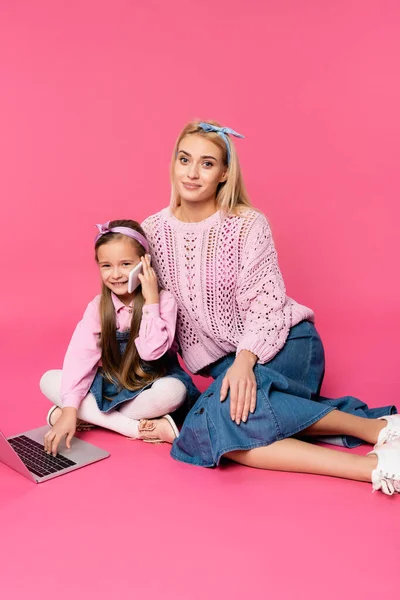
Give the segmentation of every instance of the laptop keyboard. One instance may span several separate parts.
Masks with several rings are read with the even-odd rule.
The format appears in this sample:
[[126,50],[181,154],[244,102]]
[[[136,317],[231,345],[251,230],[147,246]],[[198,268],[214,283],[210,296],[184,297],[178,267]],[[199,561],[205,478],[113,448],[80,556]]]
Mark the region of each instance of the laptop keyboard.
[[65,457],[59,454],[55,456],[49,455],[44,451],[43,445],[24,435],[13,438],[7,440],[29,470],[35,475],[39,477],[43,477],[60,471],[75,465],[76,463]]

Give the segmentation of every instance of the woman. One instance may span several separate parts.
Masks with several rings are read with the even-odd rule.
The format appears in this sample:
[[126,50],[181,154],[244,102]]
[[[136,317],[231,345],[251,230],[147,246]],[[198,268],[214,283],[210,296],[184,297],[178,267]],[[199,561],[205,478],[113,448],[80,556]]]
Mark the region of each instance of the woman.
[[[319,393],[324,371],[324,355],[322,343],[313,324],[313,312],[286,296],[285,290],[269,225],[264,215],[252,208],[245,190],[236,151],[229,135],[242,136],[213,122],[192,122],[183,129],[174,148],[172,163],[172,194],[170,207],[146,219],[143,225],[152,250],[153,263],[162,287],[174,295],[178,305],[177,335],[183,358],[190,371],[212,377],[214,381],[192,408],[172,449],[173,458],[201,466],[216,466],[222,457],[253,467],[329,475],[373,483],[373,488],[388,494],[400,491],[400,419],[394,406],[371,410],[357,399],[350,397],[333,400],[321,397]],[[339,438],[344,446],[356,446],[363,440],[377,446],[365,457],[320,447],[294,437],[305,438],[327,436]]]

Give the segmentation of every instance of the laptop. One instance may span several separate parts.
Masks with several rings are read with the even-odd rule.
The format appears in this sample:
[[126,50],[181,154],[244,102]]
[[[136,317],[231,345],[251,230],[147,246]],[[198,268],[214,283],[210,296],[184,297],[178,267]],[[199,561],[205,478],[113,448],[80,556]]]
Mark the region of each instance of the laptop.
[[50,427],[46,425],[9,438],[4,437],[0,429],[0,461],[35,483],[40,483],[59,476],[105,458],[111,455],[106,451],[101,449],[78,438],[74,437],[71,443],[71,448],[67,449],[64,442],[60,444],[60,451],[56,457],[47,454],[44,450],[44,436]]

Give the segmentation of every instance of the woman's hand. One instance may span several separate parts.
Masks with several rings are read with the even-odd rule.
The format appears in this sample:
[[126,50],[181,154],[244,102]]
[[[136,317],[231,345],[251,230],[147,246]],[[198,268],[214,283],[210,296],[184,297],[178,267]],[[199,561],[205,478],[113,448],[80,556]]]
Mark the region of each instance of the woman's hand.
[[156,274],[150,263],[150,259],[149,255],[145,255],[147,256],[141,258],[143,266],[143,273],[138,275],[139,279],[141,283],[142,291],[143,296],[145,300],[145,304],[155,304],[159,303],[159,295],[158,282]]
[[62,415],[44,437],[44,450],[49,454],[56,456],[59,444],[66,435],[66,445],[68,449],[71,447],[71,441],[76,431],[77,419],[77,409],[73,407],[64,407],[62,410]]
[[230,414],[232,419],[239,425],[241,421],[246,422],[249,414],[254,412],[256,407],[256,399],[257,385],[253,369],[258,357],[247,350],[242,350],[236,358],[233,364],[228,370],[222,382],[220,397],[221,402],[225,400],[230,389]]

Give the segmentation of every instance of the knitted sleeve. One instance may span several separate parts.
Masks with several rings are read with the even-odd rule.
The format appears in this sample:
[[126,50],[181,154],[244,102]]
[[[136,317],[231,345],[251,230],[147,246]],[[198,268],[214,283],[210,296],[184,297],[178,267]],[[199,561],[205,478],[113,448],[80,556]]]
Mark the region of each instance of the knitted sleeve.
[[265,363],[271,360],[284,345],[291,326],[291,309],[287,301],[285,287],[278,263],[277,254],[268,222],[264,215],[259,214],[248,231],[246,239],[242,241],[242,249],[236,298],[244,325],[244,333],[237,347],[237,354],[242,350],[248,350],[258,356],[260,363]]

